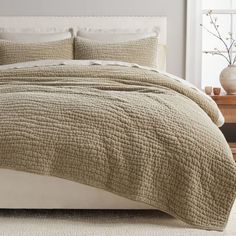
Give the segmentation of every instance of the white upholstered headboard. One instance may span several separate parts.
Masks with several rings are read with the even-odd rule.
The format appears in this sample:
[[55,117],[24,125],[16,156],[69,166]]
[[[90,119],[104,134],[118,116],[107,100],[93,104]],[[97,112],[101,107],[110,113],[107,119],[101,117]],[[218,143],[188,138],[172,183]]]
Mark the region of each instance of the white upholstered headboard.
[[[74,16],[76,17],[67,16],[58,17],[50,16],[0,16],[0,28],[6,28],[10,30],[12,29],[14,30],[16,29],[20,32],[25,29],[34,28],[39,31],[43,31],[55,29],[55,31],[65,29],[73,28],[75,32],[79,29],[84,29],[88,28],[93,29],[102,29],[106,30],[113,29],[123,29],[121,28],[130,29],[138,28],[143,29],[154,30],[158,31],[159,35],[159,43],[166,46],[167,42],[167,17],[143,17],[139,16],[135,17],[117,16],[113,17],[99,16]],[[167,53],[162,49],[160,53],[162,53],[165,58]]]

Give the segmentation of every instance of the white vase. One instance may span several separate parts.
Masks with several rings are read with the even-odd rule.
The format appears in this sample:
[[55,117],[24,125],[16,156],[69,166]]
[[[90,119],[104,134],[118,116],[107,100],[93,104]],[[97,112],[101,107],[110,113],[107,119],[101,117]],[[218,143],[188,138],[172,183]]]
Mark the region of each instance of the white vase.
[[236,65],[230,65],[227,67],[221,72],[220,77],[220,82],[222,86],[228,95],[236,95]]

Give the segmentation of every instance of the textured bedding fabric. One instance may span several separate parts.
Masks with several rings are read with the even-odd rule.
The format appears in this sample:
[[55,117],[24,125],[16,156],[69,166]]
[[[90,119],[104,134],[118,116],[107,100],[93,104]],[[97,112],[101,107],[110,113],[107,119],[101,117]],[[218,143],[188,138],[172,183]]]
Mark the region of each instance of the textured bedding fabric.
[[3,65],[23,62],[39,60],[54,59],[54,60],[59,59],[73,59],[73,40],[71,37],[70,39],[60,40],[59,41],[35,43],[26,43],[16,42],[5,40],[0,40],[0,65]]
[[149,204],[180,219],[193,226],[205,229],[218,230],[223,230],[226,225],[236,194],[236,167],[229,147],[224,137],[216,125],[219,120],[220,114],[216,104],[196,90],[166,74],[145,69],[114,65],[92,65],[57,65],[11,69],[0,69],[0,168],[11,169],[64,178],[103,189],[127,198]]
[[137,63],[143,66],[157,67],[157,61],[158,37],[151,37],[125,42],[117,42],[111,43],[93,40],[80,37],[75,37],[75,59],[80,60],[118,60],[133,63]]

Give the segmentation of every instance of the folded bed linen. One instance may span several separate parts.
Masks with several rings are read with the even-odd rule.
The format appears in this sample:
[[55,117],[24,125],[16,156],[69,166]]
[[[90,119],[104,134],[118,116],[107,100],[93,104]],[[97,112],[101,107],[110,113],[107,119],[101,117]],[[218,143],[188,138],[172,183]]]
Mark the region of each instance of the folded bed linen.
[[236,167],[229,147],[223,135],[217,127],[223,124],[223,118],[214,101],[189,84],[178,78],[157,70],[123,62],[85,61],[43,61],[37,62],[16,64],[0,67],[0,168],[10,169],[63,178],[103,189],[121,196],[153,206],[178,218],[195,227],[214,230],[223,230],[226,225],[230,211],[236,196]]

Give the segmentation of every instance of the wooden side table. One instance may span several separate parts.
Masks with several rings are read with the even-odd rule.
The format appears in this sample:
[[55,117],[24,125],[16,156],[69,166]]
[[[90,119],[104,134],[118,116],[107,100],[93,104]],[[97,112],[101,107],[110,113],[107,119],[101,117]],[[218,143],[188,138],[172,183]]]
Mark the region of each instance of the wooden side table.
[[[236,95],[220,95],[218,96],[212,96],[212,98],[217,104],[223,115],[225,119],[225,123],[231,124],[235,124],[236,127]],[[229,143],[230,146],[235,160],[236,162],[236,139],[235,142]],[[236,133],[236,128],[235,131]]]
[[235,162],[236,160],[236,143],[230,143],[230,145],[233,155]]

